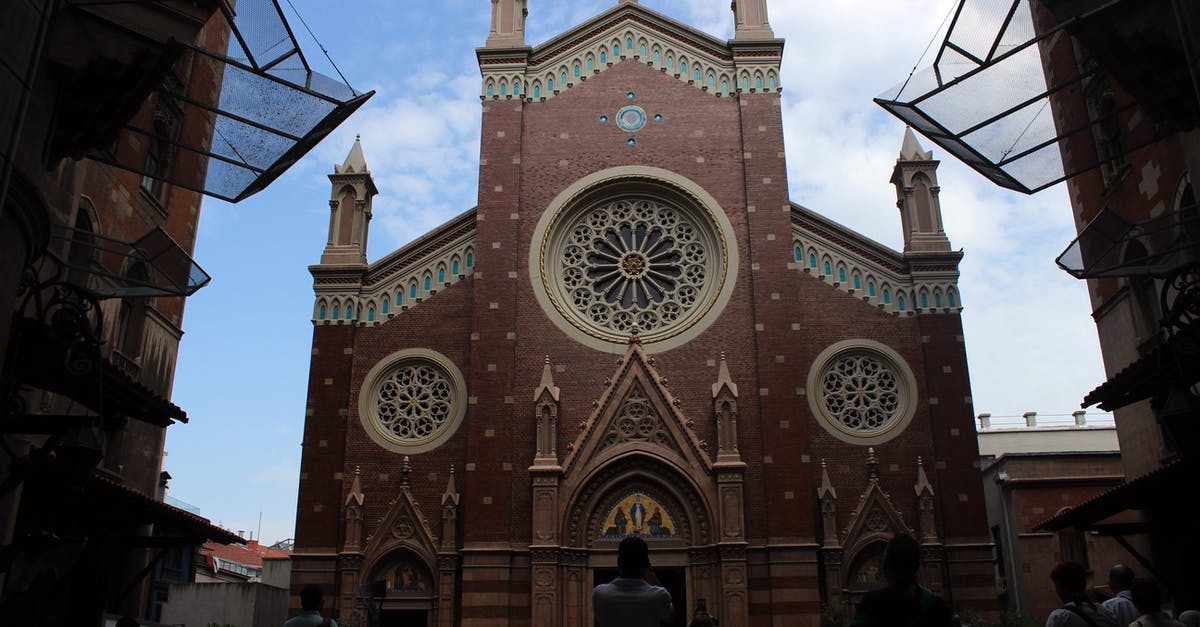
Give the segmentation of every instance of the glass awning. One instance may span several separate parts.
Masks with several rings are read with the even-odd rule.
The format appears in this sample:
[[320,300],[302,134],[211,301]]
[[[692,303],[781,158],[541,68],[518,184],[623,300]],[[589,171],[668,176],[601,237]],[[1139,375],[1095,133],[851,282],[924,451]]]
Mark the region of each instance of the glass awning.
[[[94,278],[87,282],[88,289],[97,299],[152,297],[187,297],[208,284],[212,278],[160,227],[155,227],[132,243],[63,225],[55,225],[52,231],[53,246],[47,249],[68,272]],[[70,251],[65,259],[53,252],[59,246]],[[110,267],[123,268],[123,272],[114,272]]]
[[[1060,143],[1080,133],[1090,135],[1102,120],[1092,117],[1089,121],[1061,129],[1055,122],[1052,101],[1058,93],[1086,81],[1096,72],[1095,65],[1083,70],[1071,63],[1073,72],[1045,72],[1043,55],[1070,26],[1124,0],[1111,0],[1043,31],[1036,29],[1028,0],[961,0],[932,66],[914,73],[909,79],[876,98],[875,102],[1000,186],[1030,194],[1100,165],[1099,160],[1079,158],[1066,165],[1059,152]],[[1124,147],[1128,151],[1153,139],[1140,137],[1129,139]],[[1125,113],[1124,108],[1105,112],[1105,120]]]
[[1087,225],[1055,261],[1059,267],[1079,280],[1104,277],[1165,276],[1200,259],[1200,207],[1192,205],[1137,223],[1129,222],[1110,209],[1102,211]]
[[230,31],[228,50],[209,50],[187,41],[179,44],[211,60],[221,89],[216,103],[197,96],[186,82],[166,80],[154,90],[157,96],[182,107],[195,107],[210,113],[213,132],[210,144],[201,133],[164,132],[164,126],[130,121],[125,130],[144,136],[149,144],[169,145],[175,163],[203,163],[206,158],[208,167],[172,167],[167,173],[148,171],[153,161],[144,154],[111,154],[106,151],[92,151],[91,158],[230,202],[239,202],[268,186],[370,98],[375,92],[358,93],[345,82],[322,75],[311,68],[276,0],[240,0],[222,4],[209,23],[210,28],[224,20]]

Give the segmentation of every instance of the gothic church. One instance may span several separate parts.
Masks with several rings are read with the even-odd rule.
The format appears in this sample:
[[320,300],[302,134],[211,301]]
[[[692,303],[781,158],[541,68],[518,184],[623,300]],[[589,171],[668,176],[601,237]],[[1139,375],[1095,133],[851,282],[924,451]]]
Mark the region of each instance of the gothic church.
[[923,546],[922,579],[961,612],[989,610],[995,601],[995,578],[980,483],[957,281],[959,259],[942,228],[936,163],[908,132],[893,172],[905,250],[893,251],[789,199],[783,140],[779,67],[784,45],[768,25],[766,0],[736,0],[734,39],[722,41],[628,0],[535,47],[525,41],[526,0],[492,0],[492,31],[480,50],[482,131],[477,206],[372,264],[365,257],[375,185],[359,143],[333,174],[328,244],[312,273],[315,280],[314,331],[293,566],[293,606],[300,587],[315,583],[326,589],[326,610],[345,622],[373,617],[382,625],[591,626],[591,587],[614,576],[616,545],[627,534],[646,538],[658,576],[673,594],[680,627],[701,599],[723,625],[818,625],[822,606],[849,608],[879,578],[882,543],[897,531],[912,534]]

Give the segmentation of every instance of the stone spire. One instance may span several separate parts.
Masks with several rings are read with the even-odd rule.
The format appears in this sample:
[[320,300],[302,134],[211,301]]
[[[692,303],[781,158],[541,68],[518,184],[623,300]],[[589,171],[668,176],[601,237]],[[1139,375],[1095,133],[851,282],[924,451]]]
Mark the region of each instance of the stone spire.
[[879,464],[873,447],[869,447],[868,450],[867,465],[869,482],[877,483],[879,478],[878,469]]
[[918,499],[919,517],[918,515],[922,543],[938,542],[935,514],[934,491],[929,481],[924,468],[922,458],[918,456],[917,461],[918,471],[917,482],[913,489]]
[[837,496],[827,471],[826,462],[822,458],[821,463],[821,483],[818,489],[818,496],[822,517],[822,548],[836,548],[840,545],[836,525]]
[[350,491],[347,497],[346,504],[349,505],[354,504],[361,507],[363,505],[365,497],[361,489],[360,480],[360,467],[356,466],[353,480]]
[[518,48],[525,47],[525,21],[528,14],[527,0],[491,0],[492,8],[491,30],[485,45],[486,48]]
[[406,455],[403,459],[400,470],[400,488],[406,490],[410,488],[410,479],[412,471],[412,467],[410,457]]
[[732,380],[728,368],[724,351],[720,353],[719,369],[717,382],[713,384],[712,389],[713,398],[717,398],[723,389],[727,389],[732,396],[736,398],[738,395],[738,390],[737,386]]
[[369,226],[372,215],[372,199],[378,192],[365,160],[360,137],[357,137],[343,164],[334,166],[334,173],[329,175],[332,188],[329,204],[331,211],[327,244],[321,258],[321,265],[365,265]]
[[738,393],[737,385],[731,379],[724,351],[721,351],[717,381],[712,386],[712,392],[714,400],[714,414],[716,418],[716,428],[718,443],[718,455],[717,459],[718,463],[741,462],[738,446],[737,429],[738,407],[737,403]]
[[731,7],[735,16],[735,40],[770,40],[776,38],[768,21],[767,0],[733,0]]
[[904,252],[947,252],[952,249],[943,228],[939,197],[940,188],[937,179],[937,170],[939,162],[932,159],[932,152],[924,150],[910,127],[906,129],[899,156],[895,165],[891,181],[896,186],[897,206],[901,213],[904,236]]
[[359,552],[362,547],[362,532],[363,506],[365,498],[361,488],[360,479],[360,468],[356,465],[354,476],[350,490],[345,503],[345,525],[344,548],[345,552]]
[[554,382],[549,356],[546,355],[540,383],[534,392],[536,444],[534,467],[557,467],[557,417],[560,389]]
[[447,485],[442,497],[442,519],[441,552],[452,552],[456,550],[457,544],[457,510],[461,497],[456,488],[454,466],[450,465]]

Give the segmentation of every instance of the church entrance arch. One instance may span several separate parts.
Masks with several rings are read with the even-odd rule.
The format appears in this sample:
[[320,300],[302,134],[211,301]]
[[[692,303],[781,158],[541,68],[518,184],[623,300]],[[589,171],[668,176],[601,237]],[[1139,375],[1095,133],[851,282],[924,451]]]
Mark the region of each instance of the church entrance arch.
[[398,548],[387,553],[370,569],[367,588],[372,590],[370,597],[364,604],[367,614],[377,614],[380,627],[401,627],[433,625],[436,602],[436,580],[430,565],[416,553],[405,548]]
[[568,617],[564,624],[590,624],[592,587],[616,577],[617,545],[627,536],[641,536],[650,547],[652,565],[662,584],[671,591],[678,625],[685,625],[689,611],[697,599],[705,598],[711,612],[718,596],[719,555],[712,534],[711,486],[706,486],[680,471],[674,462],[640,451],[632,450],[608,459],[598,467],[569,500],[561,536],[577,559],[567,569],[565,580],[581,582],[576,591],[566,590],[581,597],[567,600],[567,606],[576,605],[580,611],[580,617]]

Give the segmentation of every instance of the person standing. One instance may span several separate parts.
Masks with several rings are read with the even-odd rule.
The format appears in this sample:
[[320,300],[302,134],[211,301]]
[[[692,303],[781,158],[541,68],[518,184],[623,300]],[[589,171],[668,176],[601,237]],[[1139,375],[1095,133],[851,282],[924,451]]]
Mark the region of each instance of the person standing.
[[901,627],[950,627],[954,624],[952,615],[945,601],[929,590],[916,583],[916,577],[920,564],[920,547],[912,537],[906,534],[898,534],[888,542],[883,559],[883,568],[887,587],[869,591],[859,603],[852,623],[853,627],[872,627],[876,626]]
[[1133,603],[1131,591],[1135,578],[1135,574],[1132,568],[1122,564],[1117,564],[1110,569],[1108,577],[1108,585],[1114,596],[1103,602],[1103,607],[1113,614],[1120,626],[1125,627],[1135,620],[1140,614]]
[[1101,605],[1097,605],[1088,598],[1086,592],[1086,569],[1078,562],[1062,562],[1055,566],[1050,575],[1057,595],[1064,602],[1064,606],[1051,612],[1046,621],[1046,627],[1123,627],[1111,613]]
[[313,585],[308,585],[302,589],[300,595],[303,612],[297,616],[285,622],[283,627],[338,627],[337,623],[331,618],[322,617],[321,610],[323,603],[323,593],[320,587]]
[[1185,627],[1184,623],[1174,620],[1165,612],[1161,611],[1161,595],[1157,583],[1148,579],[1140,579],[1133,582],[1131,592],[1132,602],[1140,613],[1129,625],[1129,627]]
[[650,565],[648,546],[641,537],[631,536],[623,539],[618,548],[618,576],[611,582],[598,585],[593,590],[593,611],[596,624],[600,627],[657,627],[672,620],[675,614],[670,593],[661,585]]

